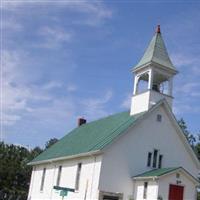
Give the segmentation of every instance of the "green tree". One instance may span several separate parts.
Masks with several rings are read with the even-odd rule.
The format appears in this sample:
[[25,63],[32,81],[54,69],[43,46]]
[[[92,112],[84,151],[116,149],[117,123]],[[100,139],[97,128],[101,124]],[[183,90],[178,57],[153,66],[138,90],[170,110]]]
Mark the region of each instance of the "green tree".
[[198,134],[197,137],[196,143],[194,149],[197,156],[200,161],[200,134]]
[[[182,117],[178,122],[178,123],[186,137],[189,143],[193,149],[197,156],[200,161],[200,134],[196,134],[196,137],[194,134],[190,133],[190,131],[188,130],[186,122],[183,119]],[[197,192],[197,200],[200,200],[200,192]]]
[[3,199],[8,199],[12,200],[19,198],[22,200],[25,200],[27,197],[27,193],[29,186],[30,177],[31,171],[31,167],[27,165],[28,160],[30,152],[24,147],[13,145],[14,144],[8,145],[4,143],[2,141],[0,144],[0,158],[1,162],[0,167],[0,187],[1,185],[0,192],[0,199],[5,200]]
[[189,133],[186,123],[182,117],[179,121],[178,119],[178,123],[186,137],[190,134]]
[[[40,147],[36,147],[31,150],[29,150],[25,147],[11,144],[5,144],[4,142],[0,142],[0,196],[0,200],[26,200],[27,198],[29,186],[30,179],[31,175],[32,167],[26,164],[29,162],[43,151]],[[48,148],[56,142],[59,140],[55,138],[51,138],[46,144],[44,149]]]
[[30,150],[30,155],[29,160],[31,160],[37,156],[41,153],[43,152],[43,148],[42,150],[41,148],[37,146],[38,147],[33,148],[35,149]]
[[50,139],[50,140],[46,142],[45,147],[46,150],[48,148],[57,142],[59,140],[57,138],[54,138]]
[[183,118],[182,117],[179,121],[178,119],[178,123],[183,132],[192,148],[195,149],[195,146],[196,138],[193,134],[192,135],[188,129],[187,125]]

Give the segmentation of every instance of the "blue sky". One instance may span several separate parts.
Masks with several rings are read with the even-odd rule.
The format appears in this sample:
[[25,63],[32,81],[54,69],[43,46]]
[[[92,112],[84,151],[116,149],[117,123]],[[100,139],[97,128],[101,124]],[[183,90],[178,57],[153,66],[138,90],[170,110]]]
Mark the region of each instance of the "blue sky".
[[103,1],[3,1],[1,6],[2,14],[2,22],[1,26],[2,36],[2,86],[3,90],[2,113],[2,134],[5,142],[32,146],[43,146],[48,139],[55,137],[60,138],[77,125],[77,117],[84,116],[89,121],[114,113],[130,109],[130,98],[133,88],[133,77],[130,71],[131,67],[137,64],[154,33],[157,24],[161,24],[161,30],[172,61],[179,71],[174,82],[174,112],[178,118],[183,117],[194,134],[200,131],[200,84],[199,80],[200,74],[200,3],[187,3],[171,1],[147,1]]

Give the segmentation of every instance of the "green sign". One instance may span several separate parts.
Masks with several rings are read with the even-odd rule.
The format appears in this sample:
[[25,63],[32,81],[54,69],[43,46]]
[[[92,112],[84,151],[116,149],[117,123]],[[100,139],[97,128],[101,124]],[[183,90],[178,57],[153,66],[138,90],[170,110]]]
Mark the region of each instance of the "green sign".
[[60,196],[65,197],[63,196],[67,196],[68,192],[69,191],[63,190],[60,191]]
[[60,197],[61,195],[63,200],[66,195],[67,197],[68,192],[75,192],[75,190],[76,189],[63,187],[57,186],[52,187],[58,192],[59,190],[60,192]]
[[64,191],[75,192],[75,190],[76,189],[63,187],[57,186],[52,187],[56,190],[63,190]]

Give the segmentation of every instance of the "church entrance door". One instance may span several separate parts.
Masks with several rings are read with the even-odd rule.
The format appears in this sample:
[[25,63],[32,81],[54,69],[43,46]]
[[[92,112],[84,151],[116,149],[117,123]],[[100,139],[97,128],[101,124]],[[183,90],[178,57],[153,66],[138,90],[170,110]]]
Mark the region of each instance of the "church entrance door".
[[119,200],[119,197],[111,196],[105,196],[104,195],[103,200]]
[[184,187],[183,186],[175,185],[170,184],[169,189],[169,200],[183,200]]

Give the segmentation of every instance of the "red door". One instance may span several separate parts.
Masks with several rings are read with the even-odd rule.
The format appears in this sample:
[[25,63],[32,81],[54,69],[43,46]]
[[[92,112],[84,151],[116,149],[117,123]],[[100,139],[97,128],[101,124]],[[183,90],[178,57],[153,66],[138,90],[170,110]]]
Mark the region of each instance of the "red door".
[[183,200],[184,187],[183,186],[175,185],[170,185],[169,188],[169,200]]

